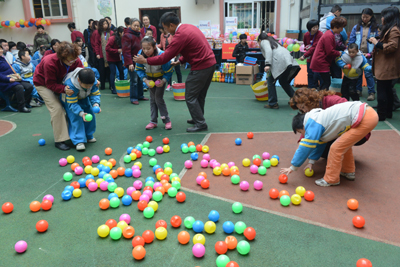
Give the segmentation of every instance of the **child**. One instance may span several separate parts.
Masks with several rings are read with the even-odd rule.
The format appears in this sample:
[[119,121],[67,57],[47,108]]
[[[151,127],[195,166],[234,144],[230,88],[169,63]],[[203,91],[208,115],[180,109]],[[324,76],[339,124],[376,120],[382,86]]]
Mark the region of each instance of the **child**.
[[86,46],[82,38],[78,37],[77,37],[74,42],[76,44],[81,48],[81,55],[84,56],[82,57],[86,59]]
[[35,66],[37,66],[41,61],[44,56],[44,55],[46,51],[46,47],[45,45],[41,45],[38,51],[35,52],[32,58],[32,64]]
[[236,62],[239,63],[243,63],[246,56],[246,53],[249,49],[247,42],[247,35],[245,34],[241,34],[239,37],[240,41],[235,47],[233,52],[231,56],[236,57]]
[[16,60],[18,57],[18,51],[16,43],[12,41],[8,42],[9,47],[9,51],[14,57]]
[[153,30],[150,28],[146,30],[145,36],[149,36],[154,38],[153,39],[156,43],[156,41],[153,36]]
[[21,76],[22,80],[22,81],[29,82],[33,87],[32,94],[31,92],[32,99],[29,104],[32,107],[41,107],[42,105],[39,94],[33,84],[33,74],[35,70],[35,66],[31,63],[30,51],[26,48],[25,50],[20,50],[18,53],[18,58],[14,63],[12,66],[14,68],[15,72],[19,74]]
[[[78,151],[85,150],[85,142],[93,143],[97,141],[93,136],[96,129],[96,122],[94,113],[92,107],[100,107],[100,93],[99,89],[96,85],[97,83],[94,72],[88,68],[76,68],[75,70],[67,74],[63,82],[65,86],[69,86],[70,89],[74,91],[74,95],[68,96],[65,94],[61,94],[61,100],[64,106],[67,115],[69,136]],[[93,117],[91,121],[87,121],[85,116],[90,113]]]
[[[141,81],[146,83],[150,91],[150,97],[151,119],[150,123],[146,127],[146,131],[157,127],[158,113],[159,109],[161,117],[165,125],[165,130],[171,130],[172,128],[171,122],[168,113],[167,107],[163,98],[164,93],[165,85],[171,77],[173,72],[173,68],[169,60],[165,65],[159,65],[151,66],[147,64],[143,65],[143,64],[136,63],[136,70]],[[146,36],[141,40],[142,49],[138,52],[146,58],[160,55],[165,52],[160,50],[157,46],[152,36]],[[151,81],[159,83],[154,86],[150,86]]]
[[100,75],[97,69],[90,66],[87,61],[83,54],[84,44],[80,37],[77,37],[74,43],[77,44],[80,50],[79,59],[82,63],[85,69],[86,68],[92,69],[95,74],[95,78],[98,79],[100,79]]
[[113,95],[117,93],[115,87],[115,81],[117,69],[118,67],[119,76],[119,80],[124,80],[124,72],[123,65],[121,57],[122,49],[121,39],[124,34],[124,28],[121,26],[117,28],[115,33],[110,38],[107,43],[106,49],[106,53],[107,59],[109,63],[110,69],[110,89]]
[[57,39],[52,39],[50,43],[50,49],[45,52],[43,56],[44,57],[48,55],[50,55],[56,53],[57,53],[58,48],[60,44],[60,41]]
[[371,72],[372,68],[368,63],[364,55],[360,52],[357,44],[352,42],[347,50],[341,53],[341,56],[336,59],[336,63],[339,67],[343,69],[344,76],[342,84],[341,89],[342,96],[348,100],[352,98],[353,101],[359,101],[359,95],[356,90],[358,78],[362,76],[363,70],[366,72]]
[[371,131],[375,128],[378,123],[378,116],[374,109],[359,101],[347,102],[335,105],[325,110],[319,109],[314,109],[305,114],[297,114],[293,119],[292,128],[295,133],[298,132],[306,137],[302,140],[291,161],[292,165],[290,168],[282,168],[280,173],[289,174],[294,171],[303,164],[308,157],[310,163],[306,165],[305,169],[312,169],[312,164],[319,159],[325,147],[325,143],[330,141],[336,139],[330,149],[325,173],[324,177],[315,181],[317,185],[326,187],[340,184],[340,176],[344,176],[347,180],[355,180],[355,164],[352,150],[352,146],[363,138]]

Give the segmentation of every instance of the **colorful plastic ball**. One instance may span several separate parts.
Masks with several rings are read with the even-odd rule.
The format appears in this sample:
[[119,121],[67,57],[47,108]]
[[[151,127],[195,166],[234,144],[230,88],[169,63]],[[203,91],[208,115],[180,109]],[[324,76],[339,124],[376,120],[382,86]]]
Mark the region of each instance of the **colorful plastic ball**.
[[110,205],[110,203],[108,199],[104,198],[100,200],[99,203],[99,207],[103,210],[108,209]]
[[294,205],[298,205],[301,203],[301,199],[302,200],[300,195],[298,194],[293,194],[291,197],[291,201]]
[[47,231],[48,227],[48,222],[45,220],[39,220],[36,224],[36,228],[38,232],[43,232]]
[[202,148],[202,152],[204,153],[208,153],[209,151],[209,147],[206,145],[205,144]]
[[183,146],[181,149],[184,154],[185,154],[189,152],[189,147],[187,146]]
[[279,161],[277,160],[279,159],[273,158],[270,159],[271,166],[275,166],[274,167],[278,165]]
[[[88,187],[89,191],[93,192],[97,190],[98,186],[96,182],[90,182],[88,185]],[[109,188],[109,185],[108,186]]]
[[108,147],[108,148],[105,149],[105,154],[107,155],[111,155],[112,153],[112,149]]
[[126,195],[124,196],[123,196],[121,200],[122,204],[126,206],[131,205],[132,201],[132,197],[130,195]]
[[262,162],[260,158],[254,158],[253,160],[253,164],[257,166],[258,168],[260,166]]
[[280,174],[279,177],[279,182],[283,184],[287,183],[288,179],[288,176],[285,174]]
[[189,216],[185,218],[184,221],[184,226],[188,229],[192,229],[193,227],[194,222],[195,224],[195,219],[191,216]]
[[140,199],[141,193],[140,191],[136,191],[132,192],[131,196],[133,200],[138,201]]
[[147,136],[145,140],[150,143],[154,140],[153,139],[152,136]]
[[195,244],[199,243],[204,245],[206,240],[204,236],[205,235],[200,234],[196,234],[195,236],[194,234],[193,240],[193,244]]
[[91,171],[91,175],[96,176],[98,176],[100,171],[99,169],[95,167],[96,168],[92,168]]
[[126,222],[126,224],[129,224],[131,220],[131,218],[129,214],[122,214],[119,218],[120,223],[122,221]]
[[222,171],[221,167],[215,167],[213,170],[213,174],[217,176],[221,175]]
[[109,235],[110,231],[110,230],[109,226],[108,226],[104,224],[104,225],[99,226],[97,230],[98,235],[103,238],[107,237]]
[[240,176],[238,175],[233,175],[232,174],[231,179],[232,184],[238,184],[240,181]]
[[287,195],[282,195],[280,198],[280,202],[282,206],[289,206],[290,202],[291,202],[291,198]]
[[148,155],[148,153],[149,149],[146,147],[145,146],[142,150],[142,154],[144,155]]
[[240,138],[236,138],[235,140],[235,144],[239,146],[240,145],[242,144],[242,140]]
[[[80,188],[80,184],[76,181],[74,181],[70,184],[73,188],[74,186],[74,189],[78,189]],[[86,182],[87,186],[90,182],[94,182],[94,180],[87,180]]]
[[146,207],[143,211],[143,214],[145,218],[149,219],[153,217],[155,212],[154,213],[154,209],[150,207]]
[[166,145],[164,145],[163,148],[163,152],[168,153],[170,150],[170,146]]
[[65,190],[63,191],[61,197],[62,195],[63,200],[70,200],[72,196],[72,192],[69,190]]
[[270,198],[275,199],[277,199],[279,196],[279,191],[277,189],[273,188],[271,190],[270,188],[269,194]]
[[245,237],[249,240],[254,240],[256,236],[256,232],[254,228],[250,227],[247,227],[244,231],[243,233]]
[[110,234],[111,239],[115,240],[119,240],[122,236],[122,232],[121,228],[117,227],[115,227],[111,229],[109,234]]
[[132,245],[133,247],[140,246],[144,246],[145,244],[145,242],[142,236],[136,236],[136,237],[132,239]]
[[136,178],[139,178],[141,174],[141,170],[140,169],[136,169],[132,171],[132,176]]
[[313,192],[309,190],[305,192],[304,197],[306,201],[313,201],[315,196]]
[[194,231],[194,232],[199,233],[200,233],[204,230],[204,226],[205,226],[203,222],[199,220],[195,221],[192,226],[192,227]]
[[238,221],[235,225],[235,232],[238,234],[243,234],[244,231],[247,227],[245,223],[241,221]]
[[128,187],[126,193],[127,195],[131,196],[134,191],[136,191],[136,188],[134,187]]
[[311,171],[308,167],[305,171],[305,175],[308,177],[312,177],[314,174],[314,170],[311,169]]
[[254,133],[250,132],[248,132],[247,135],[248,139],[253,139],[254,135]]
[[194,145],[190,145],[192,146],[189,146],[189,150],[191,153],[196,152],[196,147]]
[[108,196],[108,200],[110,200],[115,197],[118,198],[118,195],[115,193],[110,193]]
[[120,203],[120,199],[118,197],[114,197],[110,199],[110,205],[112,208],[116,208],[119,207]]
[[177,194],[177,189],[174,187],[170,187],[168,190],[168,195],[171,197],[175,197]]
[[70,154],[67,158],[67,162],[70,164],[74,163],[75,159],[75,157],[71,155]]
[[347,201],[347,205],[350,210],[357,210],[359,205],[358,201],[355,199],[350,199]]
[[240,241],[237,245],[237,249],[239,253],[239,254],[243,255],[247,255],[250,251],[250,245],[247,241],[244,240]]
[[196,151],[198,152],[202,152],[202,146],[203,145],[199,144],[197,145],[196,146]]
[[198,160],[198,156],[199,158],[198,153],[194,152],[193,152],[191,155],[191,159],[194,161]]
[[59,165],[64,167],[65,166],[68,164],[67,159],[63,158],[62,157],[59,161]]
[[74,189],[72,193],[75,198],[79,198],[82,194],[82,191],[79,189]]
[[112,182],[108,184],[108,188],[109,192],[114,192],[118,186],[117,185],[115,182]]
[[225,242],[227,245],[229,250],[232,250],[236,248],[237,244],[237,239],[233,236],[228,236],[225,238]]
[[158,207],[158,203],[155,201],[149,201],[148,206],[149,207],[153,209],[155,211],[157,211]]
[[155,234],[156,238],[159,240],[164,240],[167,236],[168,233],[166,228],[162,227],[160,227],[156,229]]
[[369,260],[365,258],[361,258],[357,261],[356,266],[357,267],[371,267],[373,266],[370,260]]
[[146,253],[146,251],[144,247],[140,245],[139,246],[135,246],[132,251],[132,255],[135,260],[141,260],[145,257]]
[[107,220],[105,224],[110,228],[108,229],[111,229],[115,227],[117,227],[117,223],[114,219],[111,219]]
[[129,239],[130,239],[134,236],[135,230],[132,226],[128,226],[124,228],[123,233],[124,238]]
[[79,164],[75,162],[76,163],[71,164],[71,170],[74,171],[75,169],[75,168],[79,166]]
[[194,246],[192,248],[192,252],[195,257],[200,258],[204,256],[205,252],[205,248],[203,244],[197,243],[198,244],[194,244]]
[[12,212],[13,210],[13,204],[11,202],[7,202],[3,204],[2,207],[2,211],[7,214]]
[[91,172],[93,168],[91,165],[87,165],[89,166],[85,166],[84,171],[86,174],[91,174]]
[[219,255],[216,260],[216,263],[217,267],[226,267],[226,266],[230,261],[229,257],[225,255]]
[[147,230],[143,232],[142,236],[146,244],[152,243],[154,239],[154,234],[151,230]]
[[250,171],[252,174],[256,174],[258,171],[258,166],[256,165],[251,165],[250,167]]
[[240,187],[242,191],[247,191],[249,188],[249,183],[247,181],[244,181],[240,182]]
[[190,235],[189,233],[185,231],[181,231],[178,235],[178,242],[183,245],[188,243],[190,240]]
[[233,212],[237,214],[242,212],[243,210],[243,206],[240,202],[236,202],[232,204],[232,208]]
[[150,197],[146,194],[142,194],[139,199],[139,201],[145,201],[147,204],[150,200]]
[[41,208],[41,203],[38,201],[33,201],[29,204],[31,205],[29,206],[31,211],[34,212],[36,212],[40,210]]
[[365,219],[361,216],[354,216],[352,221],[354,226],[357,228],[362,228],[365,224]]
[[48,194],[44,196],[42,200],[42,201],[47,199],[48,200],[52,202],[53,204],[54,200],[54,196],[50,195],[52,194]]
[[205,189],[209,188],[210,184],[209,180],[208,179],[204,179],[200,182],[202,183],[200,184],[203,189]]
[[259,180],[256,180],[253,184],[254,188],[257,190],[262,190],[263,186],[263,182]]
[[209,163],[210,159],[211,159],[209,154],[203,154],[202,159],[208,161]]
[[263,160],[266,160],[270,158],[270,154],[267,152],[263,152],[262,157]]
[[92,162],[96,164],[97,163],[100,161],[100,157],[98,155],[94,155],[94,157],[93,155],[91,159],[92,161]]
[[122,187],[117,187],[114,191],[114,193],[116,193],[120,199],[124,194],[124,189]]
[[101,181],[100,188],[103,192],[104,191],[108,190],[108,182],[107,181],[103,181],[102,183]]
[[216,224],[212,221],[209,221],[204,224],[204,228],[205,232],[209,234],[213,234],[215,232],[216,228]]
[[227,244],[223,241],[217,241],[215,245],[215,247],[216,253],[222,255],[220,254],[225,254],[227,252],[228,248]]
[[65,174],[64,172],[63,179],[68,182],[69,181],[71,181],[73,177],[72,173],[68,172],[66,172]]
[[271,167],[271,163],[269,159],[267,159],[263,161],[263,166],[268,169],[269,168]]
[[185,201],[186,199],[186,194],[184,192],[180,192],[178,193],[177,193],[176,197],[177,201],[181,203]]
[[280,160],[279,156],[275,155],[271,156],[271,159],[275,158],[279,161]]
[[226,234],[230,234],[233,233],[234,229],[234,224],[230,221],[226,221],[225,223],[224,221],[222,228],[223,226],[223,230]]
[[186,160],[184,164],[187,169],[188,169],[192,168],[193,164],[194,163],[190,160]]
[[127,222],[123,221],[119,221],[117,224],[117,227],[121,229],[121,231],[123,231],[125,227],[126,228],[128,226]]
[[18,253],[22,253],[26,251],[27,249],[27,243],[25,241],[21,240],[17,242],[16,243],[14,247],[16,252]]

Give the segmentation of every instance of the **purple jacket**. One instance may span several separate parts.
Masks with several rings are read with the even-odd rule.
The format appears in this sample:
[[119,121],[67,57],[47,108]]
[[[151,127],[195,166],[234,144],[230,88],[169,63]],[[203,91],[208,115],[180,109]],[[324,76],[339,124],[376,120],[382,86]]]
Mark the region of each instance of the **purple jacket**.
[[10,83],[10,78],[8,77],[7,76],[14,73],[10,66],[6,60],[3,56],[0,56],[0,89],[3,93],[4,92],[17,85],[19,85],[19,83],[18,82],[14,82]]

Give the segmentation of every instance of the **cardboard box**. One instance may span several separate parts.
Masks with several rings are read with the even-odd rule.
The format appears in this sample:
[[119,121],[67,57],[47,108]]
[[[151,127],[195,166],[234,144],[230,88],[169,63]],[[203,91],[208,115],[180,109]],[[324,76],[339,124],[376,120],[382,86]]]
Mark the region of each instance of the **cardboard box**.
[[259,67],[258,65],[250,66],[245,66],[237,65],[236,68],[236,84],[241,85],[250,85],[254,83],[256,79],[255,76],[258,72],[259,71]]

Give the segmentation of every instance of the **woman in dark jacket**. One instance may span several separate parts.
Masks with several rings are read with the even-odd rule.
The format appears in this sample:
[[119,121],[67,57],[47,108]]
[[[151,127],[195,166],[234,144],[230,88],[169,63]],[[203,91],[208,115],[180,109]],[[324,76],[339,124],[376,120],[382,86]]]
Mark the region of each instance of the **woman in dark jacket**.
[[48,33],[44,31],[44,27],[42,25],[38,25],[40,26],[37,26],[37,32],[34,37],[34,42],[33,51],[36,52],[39,48],[41,45],[45,45],[48,47],[52,39],[51,38],[48,34]]
[[106,54],[107,58],[110,68],[110,88],[113,94],[116,94],[115,86],[116,70],[118,68],[120,78],[118,79],[123,80],[124,78],[124,74],[122,61],[121,57],[122,49],[121,39],[124,34],[124,27],[121,26],[117,28],[115,33],[110,38],[108,41],[106,48]]

